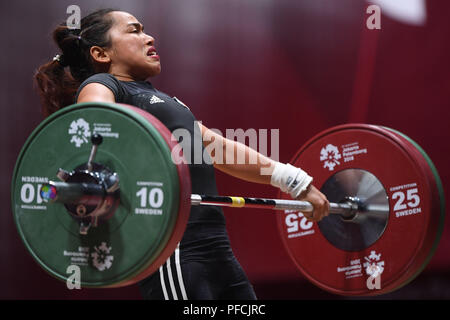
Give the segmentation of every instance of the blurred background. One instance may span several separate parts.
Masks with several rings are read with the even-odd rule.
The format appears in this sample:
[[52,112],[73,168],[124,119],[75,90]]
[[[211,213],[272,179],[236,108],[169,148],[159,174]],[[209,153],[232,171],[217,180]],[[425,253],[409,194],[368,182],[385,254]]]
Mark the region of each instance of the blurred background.
[[[2,42],[0,92],[0,143],[1,157],[0,202],[2,206],[0,218],[0,299],[141,299],[137,286],[115,289],[94,289],[68,290],[65,284],[52,278],[36,264],[24,247],[14,225],[10,202],[10,185],[15,162],[22,146],[31,132],[42,120],[39,99],[33,85],[32,76],[38,66],[51,60],[58,51],[51,39],[51,32],[57,24],[67,19],[66,8],[72,4],[79,5],[83,16],[97,8],[112,7],[130,12],[145,25],[146,32],[154,37],[162,65],[162,74],[150,81],[160,90],[181,99],[206,126],[225,132],[226,128],[280,129],[280,161],[288,162],[302,145],[314,135],[329,127],[350,122],[370,123],[394,128],[413,138],[425,149],[439,171],[444,186],[446,201],[450,203],[450,166],[450,111],[450,21],[448,17],[450,2],[442,0],[367,1],[361,0],[119,0],[109,1],[88,0],[66,1],[56,0],[34,1],[17,0],[12,2],[0,1],[0,31]],[[284,249],[277,231],[275,216],[254,210],[225,209],[228,229],[234,252],[246,271],[260,299],[347,299],[326,292],[310,284],[296,269]],[[441,241],[436,253],[428,266],[413,282],[393,293],[373,299],[450,299],[450,222],[447,218]],[[217,172],[218,193],[267,197],[276,197],[278,193],[273,187],[239,181]],[[381,5],[381,30],[368,30],[366,8],[371,4]]]

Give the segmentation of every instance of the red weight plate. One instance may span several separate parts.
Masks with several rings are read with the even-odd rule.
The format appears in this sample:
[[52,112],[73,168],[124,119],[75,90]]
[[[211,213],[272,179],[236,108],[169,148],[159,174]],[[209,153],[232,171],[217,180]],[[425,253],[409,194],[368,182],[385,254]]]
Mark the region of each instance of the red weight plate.
[[443,231],[445,219],[445,202],[444,193],[439,175],[432,161],[421,147],[414,141],[402,133],[390,128],[383,128],[390,131],[393,136],[392,138],[401,140],[403,145],[414,158],[417,161],[418,167],[422,169],[424,173],[428,178],[428,186],[433,207],[431,211],[430,223],[426,231],[427,235],[421,251],[417,259],[417,266],[405,273],[402,278],[404,281],[401,285],[405,285],[411,281],[423,271],[433,256],[437,248]]
[[[341,218],[334,216],[338,223],[335,230],[323,228],[321,224],[309,223],[299,214],[288,212],[277,215],[279,230],[285,247],[297,267],[307,279],[323,289],[336,294],[345,295],[374,295],[386,293],[396,289],[406,283],[421,270],[429,257],[436,238],[439,215],[436,211],[436,198],[433,190],[435,182],[430,179],[426,163],[421,160],[423,156],[395,134],[377,126],[352,124],[335,127],[318,134],[300,149],[291,162],[295,166],[302,168],[314,178],[313,185],[332,194],[326,196],[335,197],[344,190],[335,190],[329,187],[354,185],[347,190],[369,190],[372,185],[376,186],[378,196],[384,197],[389,211],[382,226],[374,226],[376,237],[371,237],[371,229],[361,229],[360,235],[353,232],[351,236],[338,228],[367,223],[371,221],[370,215],[360,215],[357,221],[349,222],[340,222]],[[381,272],[379,277],[369,276],[374,267]],[[282,198],[289,199],[288,195],[280,194]],[[354,172],[359,178],[351,178]],[[337,234],[340,238],[333,240]]]
[[[191,205],[191,182],[189,168],[187,164],[178,157],[182,157],[179,152],[171,154],[175,159],[178,175],[180,191],[179,194],[179,215],[169,240],[165,247],[159,255],[157,259],[129,280],[110,287],[121,287],[134,284],[144,279],[154,273],[161,265],[165,263],[175,250],[181,240],[185,230],[189,217]],[[143,110],[133,106],[122,104],[121,105],[144,117],[152,126],[156,128],[164,139],[171,150],[177,145],[177,141],[172,135],[169,129],[156,118],[149,113]]]

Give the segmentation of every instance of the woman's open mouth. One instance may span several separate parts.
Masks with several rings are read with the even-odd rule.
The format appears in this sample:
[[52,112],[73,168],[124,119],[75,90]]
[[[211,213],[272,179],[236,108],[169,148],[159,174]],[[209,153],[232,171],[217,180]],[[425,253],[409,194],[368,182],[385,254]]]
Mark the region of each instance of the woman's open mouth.
[[157,55],[156,50],[154,47],[150,47],[148,51],[147,52],[147,56],[151,57],[152,59],[160,61],[159,60],[159,55]]

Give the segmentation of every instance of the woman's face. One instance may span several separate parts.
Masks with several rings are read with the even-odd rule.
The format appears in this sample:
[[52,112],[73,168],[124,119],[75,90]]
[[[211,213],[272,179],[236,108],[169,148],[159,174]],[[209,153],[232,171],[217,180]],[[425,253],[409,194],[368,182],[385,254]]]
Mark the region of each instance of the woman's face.
[[106,50],[110,58],[110,64],[109,73],[116,75],[119,79],[126,80],[144,80],[150,77],[158,75],[161,70],[160,59],[156,52],[154,45],[154,39],[145,33],[143,27],[135,17],[126,12],[119,11],[115,11],[110,13],[114,21],[113,25],[109,31],[109,35],[112,43],[111,48]]

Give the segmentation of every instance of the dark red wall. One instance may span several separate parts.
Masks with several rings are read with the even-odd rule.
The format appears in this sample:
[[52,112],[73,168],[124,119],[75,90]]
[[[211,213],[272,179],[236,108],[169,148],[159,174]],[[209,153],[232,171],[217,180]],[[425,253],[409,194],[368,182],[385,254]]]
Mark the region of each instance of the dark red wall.
[[[189,0],[143,1],[114,1],[108,4],[132,13],[145,25],[147,32],[156,38],[156,45],[162,61],[162,74],[152,81],[159,89],[183,100],[206,126],[223,130],[229,128],[280,129],[280,160],[287,163],[302,144],[317,133],[331,126],[352,122],[358,122],[383,125],[397,129],[417,141],[433,160],[443,181],[447,203],[450,198],[449,180],[450,146],[449,114],[450,100],[450,41],[449,1],[426,1],[427,19],[425,26],[406,25],[384,14],[381,19],[381,30],[369,30],[365,28],[367,2],[358,0],[266,0],[262,1],[226,0],[203,1]],[[65,11],[70,1],[31,2],[21,0],[10,3],[0,2],[0,30],[2,38],[0,102],[1,179],[0,262],[0,298],[14,299],[69,298],[140,298],[136,285],[121,289],[68,291],[64,284],[53,279],[38,267],[22,245],[15,228],[10,207],[10,182],[15,160],[26,138],[42,119],[37,95],[33,89],[32,76],[35,69],[58,53],[49,36],[53,26],[67,18]],[[275,216],[254,210],[225,209],[228,228],[234,251],[246,271],[260,298],[338,298],[313,287],[297,271],[284,251],[277,232]],[[441,242],[431,263],[414,282],[389,297],[397,298],[426,297],[450,297],[450,231],[447,219]],[[277,197],[277,191],[271,186],[255,185],[235,179],[217,172],[219,193],[254,196]],[[78,0],[78,4],[84,13],[100,6],[105,2]]]

